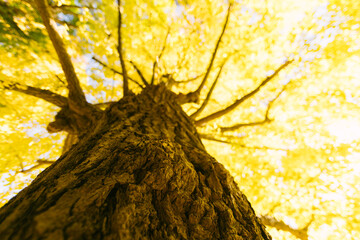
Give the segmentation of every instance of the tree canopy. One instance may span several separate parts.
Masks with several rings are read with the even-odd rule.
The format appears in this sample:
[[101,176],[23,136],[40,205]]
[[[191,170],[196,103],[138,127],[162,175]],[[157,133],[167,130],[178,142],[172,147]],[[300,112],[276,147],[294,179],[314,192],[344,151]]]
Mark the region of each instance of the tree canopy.
[[[355,0],[311,1],[233,1],[230,8],[228,1],[212,0],[201,1],[183,0],[167,1],[163,0],[121,1],[120,7],[117,1],[79,0],[50,0],[49,5],[59,33],[69,54],[87,101],[105,108],[107,103],[119,100],[126,92],[125,87],[138,94],[146,84],[165,82],[176,94],[196,92],[202,80],[206,78],[198,101],[184,104],[183,108],[193,119],[208,151],[228,169],[265,223],[274,239],[319,239],[360,238],[359,178],[358,174],[360,145],[360,56],[360,2]],[[0,1],[0,134],[1,204],[5,203],[61,155],[65,133],[49,133],[46,129],[61,106],[61,99],[57,102],[46,101],[38,94],[46,92],[66,96],[70,88],[42,20],[32,1]],[[118,47],[119,26],[118,9],[121,13],[121,27],[122,47]],[[119,51],[123,56],[120,62]]]

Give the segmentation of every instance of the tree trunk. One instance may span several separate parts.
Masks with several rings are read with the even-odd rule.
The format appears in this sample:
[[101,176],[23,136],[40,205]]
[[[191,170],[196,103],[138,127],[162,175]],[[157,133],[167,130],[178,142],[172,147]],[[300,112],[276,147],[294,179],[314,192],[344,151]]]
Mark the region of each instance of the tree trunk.
[[89,133],[81,138],[75,145],[35,179],[31,185],[23,190],[0,210],[0,239],[162,239],[271,239],[255,214],[249,203],[225,168],[207,153],[190,118],[183,112],[176,100],[176,95],[166,89],[163,85],[147,87],[141,94],[128,96],[110,106],[105,112],[94,129],[89,129]]

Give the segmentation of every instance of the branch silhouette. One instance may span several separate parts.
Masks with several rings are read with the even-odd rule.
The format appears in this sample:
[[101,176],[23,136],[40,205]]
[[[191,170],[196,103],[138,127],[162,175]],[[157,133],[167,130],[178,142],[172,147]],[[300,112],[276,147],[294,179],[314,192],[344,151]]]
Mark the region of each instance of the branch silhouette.
[[133,66],[140,77],[142,81],[145,85],[145,86],[149,86],[149,85],[145,78],[140,70],[133,61],[130,61],[130,62]]
[[123,52],[121,34],[122,15],[121,12],[121,0],[118,0],[118,43],[117,50],[118,52],[123,75],[123,95],[126,96],[129,94],[128,78],[127,74],[126,67],[123,56]]
[[45,26],[48,33],[51,41],[55,49],[57,54],[68,84],[69,94],[69,103],[74,110],[78,112],[83,112],[84,110],[83,108],[88,106],[86,99],[77,76],[73,65],[70,57],[66,49],[64,42],[59,34],[56,29],[56,24],[51,15],[47,1],[43,0],[34,0],[35,3]]
[[220,127],[220,131],[223,132],[228,131],[232,131],[238,129],[242,127],[254,126],[258,125],[262,125],[270,122],[274,120],[269,118],[269,113],[271,108],[273,104],[280,96],[285,90],[289,82],[288,82],[274,98],[269,101],[265,114],[264,119],[260,121],[258,121],[247,123],[242,123],[236,124],[232,126],[226,127]]
[[180,104],[192,102],[198,102],[199,100],[200,93],[207,80],[213,64],[222,38],[225,32],[228,22],[231,10],[232,4],[230,3],[228,7],[227,14],[224,25],[223,26],[222,31],[218,39],[209,64],[204,76],[199,86],[195,91],[184,94],[182,93],[178,94],[178,100]]
[[252,91],[234,102],[234,103],[224,109],[218,111],[198,120],[194,123],[197,125],[201,125],[207,122],[211,121],[224,115],[230,112],[246,100],[253,96],[254,95],[265,85],[271,80],[283,69],[293,61],[291,61],[287,60],[284,64],[279,67],[274,73],[261,82],[262,83]]
[[156,68],[158,66],[158,62],[159,62],[166,47],[166,43],[169,35],[170,33],[170,27],[169,27],[165,38],[163,46],[160,53],[159,54],[156,58],[153,64],[152,74],[151,81],[151,85],[153,85],[154,84]]
[[200,107],[200,108],[196,110],[193,114],[190,115],[191,118],[195,118],[204,110],[210,99],[213,91],[214,90],[220,76],[224,65],[225,64],[225,60],[224,63],[221,65],[217,75],[206,97],[204,101]]
[[216,54],[219,48],[220,43],[225,32],[226,28],[228,24],[232,4],[230,3],[228,7],[227,14],[224,25],[223,26],[222,31],[219,37],[214,50],[209,64],[203,79],[197,90],[194,92],[197,92],[199,94],[206,82],[210,72],[216,56]]
[[32,96],[42,99],[59,107],[64,107],[68,105],[68,100],[67,98],[56,93],[54,93],[48,90],[33,87],[15,82],[10,81],[6,81],[0,80],[2,87],[3,88],[7,90],[11,90],[23,93]]

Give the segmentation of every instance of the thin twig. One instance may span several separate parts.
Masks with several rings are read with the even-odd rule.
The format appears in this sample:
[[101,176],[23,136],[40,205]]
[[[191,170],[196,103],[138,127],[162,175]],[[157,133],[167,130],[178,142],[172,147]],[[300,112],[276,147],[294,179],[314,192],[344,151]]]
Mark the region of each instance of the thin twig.
[[66,86],[66,84],[56,73],[55,76],[62,84]]
[[275,101],[279,98],[281,94],[285,91],[286,87],[290,81],[288,83],[283,86],[283,87],[275,97],[269,101],[268,105],[266,110],[264,119],[260,121],[258,121],[247,123],[242,123],[236,124],[232,126],[228,127],[220,127],[220,131],[223,132],[228,131],[232,131],[238,129],[242,127],[254,126],[258,125],[262,125],[269,122],[273,121],[273,120],[269,118],[269,113],[272,106]]
[[214,90],[219,78],[222,71],[224,65],[226,61],[224,61],[222,65],[221,65],[218,73],[207,95],[204,101],[200,107],[199,109],[192,114],[189,116],[194,119],[195,118],[204,110],[209,101],[213,91]]
[[258,121],[247,123],[242,123],[236,124],[232,126],[228,127],[220,127],[220,131],[223,132],[228,131],[232,131],[240,128],[245,127],[253,126],[262,125],[264,124],[272,121],[272,119],[269,119],[267,115],[266,115],[264,119],[260,121]]
[[67,98],[55,93],[51,92],[51,91],[33,87],[22,84],[15,82],[6,81],[0,80],[1,87],[8,90],[11,90],[19,92],[36,97],[42,99],[59,107],[64,107],[68,105],[68,101]]
[[169,27],[165,38],[163,46],[160,53],[159,54],[156,58],[153,64],[152,74],[151,81],[151,85],[155,84],[154,83],[155,77],[156,66],[157,68],[158,63],[160,60],[165,49],[167,40],[170,33],[170,27]]
[[284,64],[279,67],[274,73],[261,82],[261,84],[252,91],[239,99],[238,99],[232,104],[224,109],[218,111],[196,121],[195,124],[197,125],[201,125],[207,122],[211,121],[224,115],[232,111],[233,110],[243,102],[248,99],[254,95],[265,85],[272,79],[284,68],[293,61],[287,60]]
[[198,75],[194,77],[184,80],[175,80],[173,84],[179,85],[177,84],[183,84],[191,82],[196,80],[202,76],[204,75],[204,73],[199,75]]
[[221,40],[225,32],[228,22],[230,14],[232,4],[230,3],[228,8],[227,13],[226,19],[221,33],[219,37],[214,50],[208,67],[206,71],[205,75],[199,87],[198,88],[195,92],[196,92],[199,94],[205,84],[210,72],[216,56]]
[[186,83],[193,81],[194,81],[203,75],[205,74],[202,74],[189,79],[185,80],[178,81],[174,79],[173,75],[172,73],[169,73],[161,75],[160,79],[164,79],[163,78],[167,79],[166,83],[169,89],[171,89],[174,85],[178,86],[179,84]]
[[223,143],[236,146],[243,148],[256,149],[261,150],[265,149],[268,150],[285,151],[289,151],[286,149],[269,147],[267,146],[250,146],[233,141],[220,139],[221,138],[214,137],[214,135],[210,134],[199,134],[200,138],[207,140],[212,141]]
[[121,5],[121,0],[118,0],[118,45],[117,50],[119,55],[120,63],[122,68],[123,76],[123,95],[126,96],[129,94],[128,79],[125,63],[123,57],[123,53],[121,37],[121,26],[122,22]]
[[211,58],[210,62],[203,79],[196,91],[190,92],[186,94],[180,93],[178,95],[177,100],[179,104],[182,104],[192,102],[198,102],[201,90],[205,84],[211,70],[211,68],[215,59],[217,51],[219,47],[222,37],[224,34],[229,18],[232,4],[230,2],[228,9],[226,19],[221,33],[217,42]]
[[145,78],[138,67],[136,65],[133,61],[130,61],[130,62],[133,66],[140,77],[142,81],[145,85],[145,86],[149,86],[149,85]]
[[97,9],[91,6],[85,6],[71,5],[63,4],[61,5],[50,5],[51,8],[61,8],[59,9],[64,8],[77,8],[79,9],[84,8],[93,9]]
[[[92,59],[104,67],[107,68],[115,73],[120,75],[123,76],[123,73],[117,70],[116,69],[109,66],[100,60],[95,57],[92,57]],[[128,76],[128,79],[133,82],[137,84],[137,85],[143,89],[145,88],[140,84],[140,83]]]

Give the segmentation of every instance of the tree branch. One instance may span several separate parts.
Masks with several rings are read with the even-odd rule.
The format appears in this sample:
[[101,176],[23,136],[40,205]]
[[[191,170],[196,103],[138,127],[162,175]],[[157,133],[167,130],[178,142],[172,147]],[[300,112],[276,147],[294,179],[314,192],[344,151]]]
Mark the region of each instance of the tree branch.
[[200,107],[199,109],[189,116],[194,119],[195,118],[204,110],[208,102],[209,101],[213,91],[214,90],[220,75],[222,71],[223,67],[225,63],[225,60],[222,65],[221,65],[218,73],[208,93],[204,101]]
[[290,226],[283,221],[282,220],[278,220],[275,218],[271,216],[261,216],[259,217],[263,223],[264,224],[268,226],[276,228],[278,230],[280,230],[285,231],[290,233],[296,237],[303,240],[307,240],[308,238],[308,229],[309,223],[305,228],[301,229],[296,229]]
[[235,109],[236,107],[246,100],[254,95],[265,85],[272,79],[284,68],[293,61],[286,60],[286,62],[277,69],[273,74],[269,76],[264,80],[263,80],[259,86],[249,93],[237,100],[232,104],[224,109],[220,110],[205,117],[195,122],[196,125],[201,125],[207,122],[211,121],[224,115]]
[[159,62],[164,51],[166,46],[167,39],[169,35],[170,31],[170,27],[169,26],[168,31],[165,38],[163,46],[160,53],[159,54],[156,58],[153,64],[152,75],[151,81],[151,85],[155,84],[154,83],[155,77],[156,66],[157,68],[158,62]]
[[48,8],[48,4],[46,0],[34,0],[35,3],[48,33],[54,47],[59,58],[60,63],[65,75],[68,84],[69,94],[69,99],[73,104],[75,108],[81,111],[81,108],[87,105],[86,99],[84,94],[81,88],[79,80],[75,72],[75,70],[70,57],[62,40],[59,34],[56,29],[56,23],[52,18],[50,12]]
[[174,79],[173,74],[174,73],[165,73],[167,74],[162,74],[160,77],[161,81],[163,81],[162,79],[167,79],[167,81],[164,81],[167,85],[168,89],[172,90],[171,89],[174,85],[178,86],[180,84],[189,82],[194,81],[203,75],[203,74],[197,76],[190,79],[178,81]]
[[199,95],[200,93],[200,92],[205,84],[210,72],[214,61],[222,38],[226,29],[228,22],[230,14],[232,4],[230,3],[228,8],[227,13],[226,19],[224,24],[223,27],[222,31],[219,37],[212,55],[212,57],[210,61],[209,65],[207,69],[204,77],[200,85],[196,91]]
[[267,146],[250,146],[229,140],[226,140],[215,137],[211,134],[201,134],[201,133],[199,134],[200,138],[207,140],[212,141],[233,145],[243,148],[254,149],[263,150],[263,149],[268,150],[285,151],[289,151],[286,149],[269,147]]
[[258,125],[262,125],[264,124],[272,121],[272,119],[269,119],[267,115],[266,115],[264,119],[265,120],[258,121],[247,123],[242,123],[236,124],[232,126],[228,127],[220,127],[221,132],[230,131],[232,131],[238,129],[242,127],[254,126]]
[[205,74],[201,74],[196,76],[195,77],[184,80],[174,80],[173,84],[176,85],[183,84],[197,80],[199,78]]
[[67,98],[55,93],[51,92],[51,91],[33,87],[21,84],[16,82],[12,82],[0,80],[0,83],[4,89],[16,91],[42,99],[59,107],[64,107],[68,105],[68,101]]
[[97,9],[91,6],[86,6],[70,5],[66,4],[56,5],[51,4],[50,7],[53,8],[61,8],[59,9],[66,8],[84,8],[93,9]]
[[123,76],[123,95],[126,96],[129,94],[128,79],[127,73],[122,51],[123,51],[122,47],[121,32],[122,17],[121,10],[121,0],[118,0],[118,45],[117,50],[119,55],[120,63],[122,68]]
[[197,102],[199,101],[199,97],[201,90],[205,84],[211,70],[211,68],[215,59],[217,51],[219,47],[222,38],[226,29],[227,24],[229,19],[231,7],[232,5],[230,2],[228,9],[226,19],[221,33],[217,42],[211,58],[210,62],[203,79],[200,84],[198,88],[195,91],[187,93],[188,94],[179,93],[177,99],[179,104],[182,104],[192,102]]
[[140,77],[142,81],[145,85],[145,86],[149,86],[149,85],[148,83],[139,69],[135,64],[134,62],[130,61],[130,62],[133,66]]
[[232,131],[240,128],[243,127],[251,126],[262,125],[269,122],[274,121],[268,117],[269,113],[269,112],[275,100],[277,100],[280,96],[285,90],[288,83],[284,85],[284,86],[274,98],[269,101],[266,111],[264,119],[260,121],[257,121],[249,123],[242,123],[236,124],[232,126],[228,127],[220,127],[220,131],[223,132],[228,131]]
[[[115,73],[120,75],[123,76],[123,73],[122,73],[115,69],[109,66],[100,60],[93,56],[92,59],[104,67],[109,69]],[[133,79],[128,76],[128,79],[133,82],[137,84],[137,85],[143,89],[145,88],[140,84],[140,83]]]

